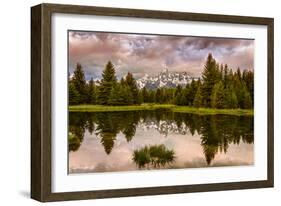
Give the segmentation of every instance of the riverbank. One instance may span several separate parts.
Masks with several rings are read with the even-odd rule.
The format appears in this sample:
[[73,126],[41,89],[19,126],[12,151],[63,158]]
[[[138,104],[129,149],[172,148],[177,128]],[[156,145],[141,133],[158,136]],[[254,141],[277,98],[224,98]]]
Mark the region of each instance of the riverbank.
[[164,109],[169,109],[173,111],[173,112],[186,113],[190,113],[204,115],[226,114],[227,115],[248,115],[253,117],[254,113],[253,109],[224,109],[202,108],[197,108],[186,106],[178,106],[170,104],[143,104],[141,105],[119,106],[114,106],[92,105],[75,105],[69,106],[69,111],[72,112],[98,112],[131,111],[149,110]]

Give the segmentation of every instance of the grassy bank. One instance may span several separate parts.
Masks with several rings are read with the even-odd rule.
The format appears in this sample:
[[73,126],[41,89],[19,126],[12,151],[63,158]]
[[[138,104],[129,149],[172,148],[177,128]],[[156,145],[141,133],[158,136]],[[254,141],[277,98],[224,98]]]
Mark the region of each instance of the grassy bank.
[[120,106],[113,106],[91,105],[81,105],[69,106],[69,111],[74,112],[103,112],[124,111],[131,111],[148,110],[165,109],[169,109],[173,111],[174,112],[187,113],[191,113],[205,115],[223,114],[232,115],[253,115],[253,110],[239,109],[223,109],[201,108],[197,108],[185,106],[179,106],[168,104],[142,104],[142,105]]
[[191,113],[205,115],[219,114],[234,115],[250,115],[250,116],[254,115],[254,113],[253,109],[222,109],[204,108],[198,108],[182,106],[177,106],[171,109],[175,112],[187,113]]
[[175,107],[175,105],[163,104],[159,105],[155,104],[141,104],[143,105],[139,105],[121,106],[112,106],[94,105],[77,105],[69,106],[69,111],[74,112],[103,112],[124,111],[133,111],[146,110],[165,109],[170,109],[173,107]]

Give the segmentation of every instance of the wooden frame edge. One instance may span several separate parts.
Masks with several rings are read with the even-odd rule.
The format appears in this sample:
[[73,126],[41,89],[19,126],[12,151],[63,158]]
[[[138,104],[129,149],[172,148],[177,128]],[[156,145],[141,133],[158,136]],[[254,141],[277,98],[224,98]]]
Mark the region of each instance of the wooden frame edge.
[[42,21],[41,19],[42,15],[42,7],[39,5],[31,8],[31,198],[38,200],[42,200],[42,178],[41,157],[42,153],[41,148],[41,95],[41,63],[42,59],[41,50],[41,39],[42,31],[41,27]]
[[[244,189],[274,187],[274,146],[274,95],[273,91],[274,87],[273,81],[274,41],[274,18],[253,17],[192,13],[163,11],[130,9],[102,7],[83,6],[54,4],[41,4],[31,8],[31,198],[42,202],[72,200],[135,196],[146,195],[154,195],[214,191]],[[268,110],[268,166],[267,171],[268,175],[267,180],[242,182],[221,183],[193,185],[141,188],[108,190],[91,191],[52,193],[51,188],[51,17],[52,13],[66,13],[86,15],[93,15],[118,16],[142,18],[151,18],[181,20],[197,21],[246,24],[266,25],[268,29]]]

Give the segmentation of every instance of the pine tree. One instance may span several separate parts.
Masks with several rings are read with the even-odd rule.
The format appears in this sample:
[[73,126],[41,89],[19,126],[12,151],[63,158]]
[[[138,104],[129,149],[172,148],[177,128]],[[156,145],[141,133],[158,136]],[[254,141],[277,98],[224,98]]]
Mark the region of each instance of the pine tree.
[[224,87],[222,82],[221,81],[217,83],[216,83],[214,87],[213,88],[211,98],[211,105],[213,108],[217,108],[220,109],[224,108],[225,103],[224,102],[224,95],[225,95],[224,91]]
[[144,87],[141,92],[142,94],[142,98],[144,103],[148,103],[149,101],[149,95],[147,90],[146,87]]
[[211,94],[214,86],[220,79],[220,75],[219,66],[216,62],[214,58],[213,60],[212,54],[209,54],[206,61],[202,75],[203,82],[202,89],[202,94],[204,102],[203,102],[205,107],[210,107],[211,105]]
[[86,98],[87,100],[86,93],[86,82],[84,72],[82,68],[81,64],[77,63],[76,70],[75,68],[74,74],[72,80],[74,86],[76,90],[79,94],[79,104],[86,103]]
[[87,103],[91,104],[95,104],[96,102],[96,91],[95,84],[93,80],[93,79],[92,77],[87,86]]
[[133,101],[132,94],[129,87],[127,86],[121,86],[121,84],[120,83],[116,83],[113,87],[109,96],[108,103],[110,105],[129,105],[133,104]]
[[156,103],[162,103],[162,92],[160,88],[159,87],[156,91],[155,97]]
[[240,81],[242,78],[241,72],[239,66],[236,73]]
[[179,105],[183,105],[182,106],[189,104],[187,102],[188,91],[186,88],[182,90],[182,95],[181,93],[180,98]]
[[231,69],[229,69],[228,80],[229,80],[229,84],[231,84],[231,80],[232,82],[234,78],[232,77],[234,77],[233,70]]
[[246,88],[244,87],[246,87],[244,82],[239,77],[238,72],[235,72],[233,75],[233,77],[231,83],[233,86],[235,91],[236,97],[237,95],[238,107],[243,108],[244,95],[244,91]]
[[201,86],[199,86],[196,93],[193,103],[193,106],[198,108],[202,106],[203,97],[201,93]]
[[181,93],[182,87],[179,85],[176,87],[175,96]]
[[229,65],[225,64],[223,70],[223,79],[224,87],[226,88],[229,82],[229,73],[228,66]]
[[[254,73],[252,71],[248,71],[244,70],[243,73],[242,78],[245,83],[248,90],[250,94],[252,101],[254,98]],[[252,103],[252,108],[253,106],[253,101]]]
[[245,109],[251,109],[252,107],[252,100],[249,92],[247,91],[245,94],[244,99],[244,100],[243,104],[244,102],[243,107]]
[[126,83],[129,87],[131,91],[133,99],[133,104],[137,104],[141,103],[139,101],[139,96],[138,92],[139,94],[138,88],[136,82],[136,81],[133,76],[132,73],[128,72],[127,76],[126,77],[125,83],[126,81]]
[[161,97],[161,101],[162,105],[164,103],[166,103],[167,99],[167,91],[166,93],[167,89],[162,87],[161,89],[162,99]]
[[251,96],[248,90],[247,91],[247,87],[244,85],[242,88],[242,97],[241,104],[241,108],[245,109],[249,109],[252,108],[252,101]]
[[227,108],[231,108],[231,109],[239,107],[238,106],[238,102],[237,97],[235,91],[232,86],[228,86],[225,90],[225,98],[224,107]]
[[176,105],[182,105],[182,95],[183,95],[182,91],[182,87],[179,85],[178,85],[175,92],[175,97],[174,101]]
[[126,82],[123,77],[122,77],[120,81],[121,86],[125,86],[126,84]]
[[68,95],[69,101],[69,105],[75,105],[81,103],[79,102],[80,100],[79,94],[74,85],[73,82],[69,82],[69,88],[68,92],[69,96]]
[[220,66],[220,72],[219,70],[220,74],[220,81],[224,81],[224,66],[222,63]]
[[156,102],[155,99],[155,93],[157,93],[153,90],[149,90],[149,101],[148,102],[152,103]]
[[116,83],[117,82],[115,74],[115,70],[113,64],[109,61],[106,66],[102,74],[102,77],[101,82],[99,88],[98,86],[97,101],[98,103],[103,105],[107,105],[108,103],[109,96],[113,87]]
[[188,97],[188,105],[191,105],[192,107],[194,99],[198,88],[198,85],[201,84],[200,79],[197,81],[196,82],[193,78],[192,80],[189,88]]
[[140,104],[144,103],[143,96],[140,90],[138,93],[138,104]]

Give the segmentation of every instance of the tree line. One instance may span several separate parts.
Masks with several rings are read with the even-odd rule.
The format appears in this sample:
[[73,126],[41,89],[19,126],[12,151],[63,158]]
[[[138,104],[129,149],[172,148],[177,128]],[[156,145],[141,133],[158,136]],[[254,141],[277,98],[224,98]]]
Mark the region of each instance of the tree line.
[[239,67],[235,72],[226,65],[220,64],[209,54],[205,63],[201,77],[197,80],[193,80],[185,86],[178,86],[175,88],[166,88],[164,87],[153,90],[145,88],[139,89],[137,86],[136,80],[130,72],[118,81],[116,75],[114,65],[109,61],[106,65],[103,71],[101,80],[96,85],[92,77],[88,83],[85,79],[85,76],[81,64],[77,64],[72,77],[69,77],[69,105],[86,104],[111,105],[138,105],[144,103],[173,104],[185,106],[203,107],[216,108],[220,109],[225,108],[239,108],[248,109],[253,108],[254,88],[254,75],[252,71],[244,70],[242,73]]
[[141,99],[140,92],[137,86],[136,81],[132,74],[128,73],[125,78],[123,78],[119,81],[117,80],[113,64],[109,61],[106,65],[104,70],[102,74],[102,78],[99,82],[99,85],[95,85],[93,78],[88,82],[86,82],[84,72],[82,68],[81,64],[77,64],[77,65],[72,78],[69,78],[69,105],[84,104],[88,104],[111,105],[133,105],[142,104]]

